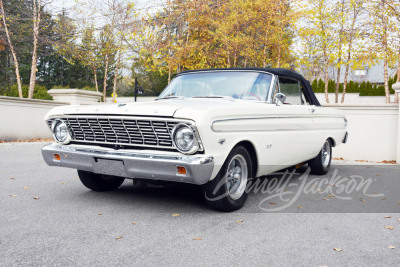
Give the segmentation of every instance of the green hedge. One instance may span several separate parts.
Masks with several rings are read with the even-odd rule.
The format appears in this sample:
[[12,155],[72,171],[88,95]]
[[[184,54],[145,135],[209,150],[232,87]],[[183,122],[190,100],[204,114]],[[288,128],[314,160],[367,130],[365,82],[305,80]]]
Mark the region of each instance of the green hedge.
[[[346,93],[358,93],[362,96],[385,96],[385,90],[383,85],[378,85],[367,82],[357,83],[358,82],[349,81],[346,88]],[[312,88],[315,93],[325,93],[325,83],[321,79],[312,81]],[[330,80],[328,84],[328,93],[335,93],[336,84],[334,80]],[[394,95],[394,91],[392,88],[392,84],[396,82],[397,76],[396,76],[388,80],[389,85],[390,93]],[[339,84],[339,92],[342,93],[343,91],[343,84]]]
[[[33,97],[35,99],[52,100],[52,98],[47,92],[47,88],[44,86],[39,85],[35,85],[35,87]],[[17,84],[15,84],[6,90],[1,90],[3,91],[3,95],[8,96],[15,97],[19,97],[18,88]],[[22,89],[23,97],[26,98],[28,97],[28,93],[29,87],[28,85],[22,85]]]

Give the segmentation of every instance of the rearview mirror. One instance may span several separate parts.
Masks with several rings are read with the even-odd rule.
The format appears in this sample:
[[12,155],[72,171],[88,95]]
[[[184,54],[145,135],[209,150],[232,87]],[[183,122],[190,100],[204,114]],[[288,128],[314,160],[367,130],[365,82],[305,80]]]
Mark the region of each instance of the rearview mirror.
[[286,96],[282,93],[277,93],[275,97],[275,104],[278,106],[284,103],[285,103],[286,99]]

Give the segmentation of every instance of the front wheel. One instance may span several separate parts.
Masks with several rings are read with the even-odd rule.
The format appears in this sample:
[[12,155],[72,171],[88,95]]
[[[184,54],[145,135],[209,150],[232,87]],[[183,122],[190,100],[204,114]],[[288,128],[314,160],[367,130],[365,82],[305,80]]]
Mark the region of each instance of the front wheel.
[[329,171],[331,163],[332,155],[332,145],[330,141],[331,140],[326,140],[319,154],[315,158],[310,160],[309,163],[309,167],[311,168],[311,172],[312,174],[323,175],[327,173]]
[[251,157],[245,148],[241,146],[237,146],[231,151],[216,178],[206,184],[203,189],[206,201],[209,206],[215,210],[229,212],[237,210],[243,207],[247,199],[247,195],[246,188],[248,181],[252,174]]
[[79,170],[78,171],[78,175],[82,183],[88,188],[94,191],[98,191],[101,192],[114,190],[116,189],[124,182],[125,178],[107,175],[95,174],[95,173]]

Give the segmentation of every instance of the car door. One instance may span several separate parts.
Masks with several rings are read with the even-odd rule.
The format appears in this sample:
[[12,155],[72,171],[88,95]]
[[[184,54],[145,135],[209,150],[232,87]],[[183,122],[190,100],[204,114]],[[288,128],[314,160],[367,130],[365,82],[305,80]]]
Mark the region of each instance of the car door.
[[277,164],[290,165],[302,162],[309,159],[311,155],[315,152],[315,128],[314,117],[317,110],[315,106],[311,105],[303,92],[302,84],[299,80],[289,77],[279,76],[276,82],[274,97],[278,91],[286,96],[284,103],[277,105],[272,109],[275,116],[275,120],[277,120],[277,124],[274,135],[274,146],[279,153],[274,153],[274,160]]

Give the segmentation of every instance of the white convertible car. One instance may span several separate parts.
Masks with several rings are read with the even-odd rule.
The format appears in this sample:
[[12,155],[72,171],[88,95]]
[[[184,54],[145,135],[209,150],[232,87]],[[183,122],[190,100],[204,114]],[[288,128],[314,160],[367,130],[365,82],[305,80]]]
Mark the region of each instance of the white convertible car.
[[171,181],[202,185],[207,203],[216,210],[233,211],[242,208],[247,198],[246,186],[252,178],[263,176],[302,163],[307,163],[313,174],[325,174],[329,169],[332,156],[332,147],[345,143],[347,138],[347,121],[344,114],[337,110],[321,107],[312,90],[309,82],[300,75],[285,69],[215,69],[190,71],[178,74],[155,101],[123,104],[57,107],[49,112],[45,119],[53,134],[56,143],[46,145],[42,150],[43,157],[48,165],[75,168],[83,184],[93,191],[104,191],[117,189],[126,178],[150,181]]

